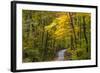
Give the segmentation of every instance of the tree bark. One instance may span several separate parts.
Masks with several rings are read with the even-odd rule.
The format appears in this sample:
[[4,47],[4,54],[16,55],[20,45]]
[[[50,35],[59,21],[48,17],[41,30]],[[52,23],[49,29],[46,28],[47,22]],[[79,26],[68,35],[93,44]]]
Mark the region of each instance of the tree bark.
[[77,42],[75,30],[73,22],[73,14],[71,13],[69,13],[70,18],[70,22],[73,33],[74,37],[75,44],[74,47],[75,50],[77,47]]
[[88,40],[86,34],[86,28],[85,17],[83,15],[83,28],[84,36],[86,44],[86,50],[88,53]]
[[45,34],[46,38],[45,36],[44,46],[44,50],[43,57],[43,61],[47,60],[47,56],[48,48],[47,49],[48,41],[48,32],[44,32],[47,34]]

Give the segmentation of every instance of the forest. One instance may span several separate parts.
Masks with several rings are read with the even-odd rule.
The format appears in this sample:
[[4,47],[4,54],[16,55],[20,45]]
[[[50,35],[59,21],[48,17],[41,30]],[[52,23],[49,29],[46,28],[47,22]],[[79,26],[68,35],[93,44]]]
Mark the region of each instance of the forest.
[[71,60],[69,61],[76,60],[86,60],[91,59],[91,13],[75,12],[70,12],[52,11],[46,11],[28,10],[22,10],[22,57],[23,55],[22,60],[24,62],[37,62],[54,61],[64,61]]

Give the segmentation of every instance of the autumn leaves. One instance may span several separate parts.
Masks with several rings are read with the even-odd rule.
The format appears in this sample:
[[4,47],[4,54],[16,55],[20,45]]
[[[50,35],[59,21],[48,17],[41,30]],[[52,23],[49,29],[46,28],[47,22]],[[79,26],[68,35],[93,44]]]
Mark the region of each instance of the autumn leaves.
[[91,35],[90,29],[91,21],[91,17],[90,13],[86,13],[72,12],[57,12],[45,11],[23,10],[23,22],[22,20],[23,26],[23,46],[23,62],[32,62],[49,61],[54,61],[57,56],[57,52],[62,49],[67,49],[64,55],[65,60],[68,60],[67,57],[68,54],[70,54],[70,60],[91,59],[90,58],[90,49],[91,51],[90,44],[90,33]]

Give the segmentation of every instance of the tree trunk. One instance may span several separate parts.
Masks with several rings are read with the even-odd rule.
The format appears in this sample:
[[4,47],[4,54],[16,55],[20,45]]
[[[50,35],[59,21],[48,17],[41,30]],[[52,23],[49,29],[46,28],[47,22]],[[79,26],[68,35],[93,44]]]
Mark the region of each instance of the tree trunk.
[[83,17],[83,28],[84,36],[86,44],[86,50],[88,53],[88,40],[86,34],[86,28],[85,17]]
[[73,21],[73,14],[71,13],[69,13],[70,18],[70,22],[72,30],[74,36],[75,46],[74,44],[74,49],[78,48],[77,47],[77,41],[75,31]]
[[48,41],[48,32],[46,32],[45,37],[46,35],[44,43],[44,51],[43,56],[44,54],[43,58],[43,61],[47,60],[47,56],[48,48],[47,49]]

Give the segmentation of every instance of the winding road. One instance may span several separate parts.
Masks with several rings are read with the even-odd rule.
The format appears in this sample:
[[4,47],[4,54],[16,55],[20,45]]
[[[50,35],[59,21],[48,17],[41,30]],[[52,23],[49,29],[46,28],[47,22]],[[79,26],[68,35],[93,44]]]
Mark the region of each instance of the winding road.
[[56,60],[61,61],[65,60],[64,59],[64,54],[66,50],[67,49],[62,49],[64,50],[60,50],[57,54],[57,56],[58,56]]

